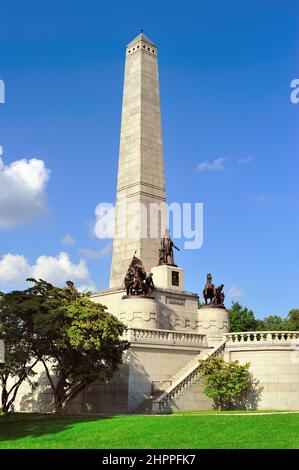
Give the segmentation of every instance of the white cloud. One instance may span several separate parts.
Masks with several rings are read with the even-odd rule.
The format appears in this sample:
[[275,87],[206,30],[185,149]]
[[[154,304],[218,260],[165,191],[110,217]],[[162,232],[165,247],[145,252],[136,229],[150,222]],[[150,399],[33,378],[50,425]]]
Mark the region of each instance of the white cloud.
[[242,165],[251,163],[254,159],[254,157],[252,156],[246,156],[248,157],[243,157],[238,159],[237,162],[237,163]]
[[243,296],[243,291],[239,288],[236,286],[232,286],[228,291],[227,295],[228,295],[229,298],[239,298]]
[[83,248],[79,250],[80,255],[81,255],[88,258],[97,259],[101,259],[107,256],[111,253],[112,249],[112,243],[108,243],[110,244],[105,245],[102,249],[98,251],[89,249],[87,248]]
[[71,280],[75,283],[93,286],[88,268],[85,260],[81,259],[77,264],[72,262],[69,257],[68,253],[64,252],[60,252],[57,256],[39,256],[34,264],[30,265],[28,261],[23,255],[7,253],[0,260],[0,283],[6,286],[24,286],[27,277],[33,277],[37,279],[43,279],[57,286],[64,286],[67,280]]
[[67,234],[61,239],[61,243],[65,245],[75,245],[76,242],[74,238],[71,236]]
[[93,226],[93,232],[96,236],[96,237],[101,239],[106,238],[113,238],[114,236],[115,207],[110,203],[101,203],[97,205],[95,210],[96,220]]
[[6,166],[1,158],[1,151],[0,153],[0,228],[5,229],[29,222],[36,217],[45,213],[47,209],[47,195],[45,190],[50,176],[50,171],[45,166],[44,161],[33,158],[29,160],[23,159],[14,162]]
[[69,279],[75,282],[77,281],[88,280],[89,276],[89,272],[85,261],[81,258],[78,264],[72,263],[67,252],[60,252],[57,257],[47,256],[40,256],[38,257],[34,266],[32,266],[32,277],[45,279],[47,281],[57,285],[63,285]]
[[220,171],[224,169],[224,163],[226,159],[221,157],[217,159],[210,163],[206,161],[199,163],[196,168],[197,172],[208,171]]
[[0,157],[2,157],[4,150],[2,145],[0,145]]
[[15,284],[23,282],[30,274],[30,267],[26,258],[22,255],[7,253],[0,260],[0,283],[11,284],[9,283]]

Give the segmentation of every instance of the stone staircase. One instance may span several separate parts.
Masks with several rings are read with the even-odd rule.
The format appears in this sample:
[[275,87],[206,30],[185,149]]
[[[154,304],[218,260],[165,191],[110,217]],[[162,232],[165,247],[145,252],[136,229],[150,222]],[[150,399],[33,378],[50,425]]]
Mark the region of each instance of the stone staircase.
[[194,357],[183,367],[173,376],[171,382],[172,382],[171,385],[179,380],[189,369],[198,364],[199,359],[203,359],[206,354],[202,350],[198,355]]
[[[178,378],[176,382],[173,382],[171,386],[161,395],[157,399],[152,401],[152,413],[164,413],[171,412],[172,408],[171,406],[183,393],[185,391],[200,378],[200,374],[198,360],[193,364],[191,364],[190,368],[186,371]],[[210,352],[197,357],[203,359],[207,359],[211,356],[218,357],[223,355],[225,347],[226,339],[224,339],[221,343],[214,347]]]
[[[172,386],[172,384],[178,381],[180,377],[184,375],[190,368],[198,364],[198,360],[201,359],[204,353],[202,351],[194,357],[189,361],[180,369],[177,372],[168,382],[170,386],[165,389],[160,387],[159,389],[154,387],[153,388],[150,398],[146,399],[136,410],[135,413],[148,414],[152,413],[152,405],[168,388]],[[163,384],[162,385],[163,388]]]
[[153,390],[151,397],[145,400],[137,409],[135,413],[145,414],[158,413],[167,413],[171,412],[171,402],[182,395],[184,391],[188,389],[194,383],[199,380],[199,365],[198,363],[199,359],[207,359],[211,356],[222,356],[224,351],[226,339],[223,341],[207,353],[206,351],[201,351],[198,355],[193,358],[173,376],[170,381],[170,386],[165,390]]

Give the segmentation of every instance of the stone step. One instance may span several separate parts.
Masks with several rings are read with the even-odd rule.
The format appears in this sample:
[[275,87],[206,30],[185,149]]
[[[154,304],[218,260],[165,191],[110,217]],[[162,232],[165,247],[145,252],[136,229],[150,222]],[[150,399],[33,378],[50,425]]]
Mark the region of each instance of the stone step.
[[146,399],[135,411],[134,413],[139,414],[151,414],[152,412],[152,401],[156,400],[160,396],[164,393],[164,390],[154,390],[150,398]]
[[200,358],[201,358],[202,354],[200,353],[194,358],[193,358],[184,366],[172,377],[172,383],[176,382],[184,373],[188,371],[191,367],[197,363]]

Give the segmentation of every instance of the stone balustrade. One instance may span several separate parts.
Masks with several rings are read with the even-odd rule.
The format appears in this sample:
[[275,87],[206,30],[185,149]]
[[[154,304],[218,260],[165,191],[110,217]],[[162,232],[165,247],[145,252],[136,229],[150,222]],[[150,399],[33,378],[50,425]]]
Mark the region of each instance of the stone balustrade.
[[263,344],[267,345],[271,344],[276,345],[292,345],[295,341],[299,342],[299,331],[257,331],[253,332],[241,332],[227,333],[222,336],[226,339],[226,347],[232,346],[251,345],[257,344],[261,345]]
[[154,343],[164,345],[176,345],[198,347],[203,347],[207,346],[206,341],[206,336],[202,334],[187,332],[169,330],[157,329],[128,328],[123,336],[125,339],[131,343],[148,343],[152,344]]

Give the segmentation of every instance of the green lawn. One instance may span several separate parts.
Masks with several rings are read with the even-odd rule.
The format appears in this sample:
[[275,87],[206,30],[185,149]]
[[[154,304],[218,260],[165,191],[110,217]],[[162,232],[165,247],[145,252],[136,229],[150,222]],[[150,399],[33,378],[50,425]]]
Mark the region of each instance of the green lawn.
[[0,416],[0,449],[21,449],[44,448],[48,449],[67,448],[111,449],[116,448],[174,448],[209,448],[273,448],[299,448],[299,414],[287,414],[247,416],[226,416],[222,414],[190,416],[186,415],[145,416],[138,415],[114,416],[74,416],[58,417],[54,415],[22,415]]

